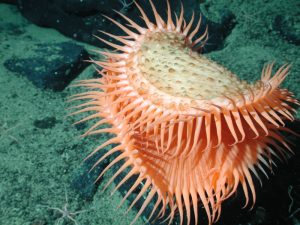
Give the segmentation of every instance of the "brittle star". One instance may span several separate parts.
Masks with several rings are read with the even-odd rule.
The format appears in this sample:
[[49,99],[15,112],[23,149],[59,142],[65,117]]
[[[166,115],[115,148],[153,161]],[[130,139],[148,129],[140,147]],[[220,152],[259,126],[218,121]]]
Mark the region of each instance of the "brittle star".
[[63,223],[64,218],[66,218],[74,222],[75,225],[79,225],[77,221],[74,218],[75,215],[88,211],[89,210],[83,210],[72,212],[71,213],[68,209],[68,198],[66,190],[65,191],[65,198],[66,202],[62,208],[61,209],[56,207],[46,207],[49,209],[55,210],[61,213],[63,215],[56,221],[55,225],[59,225],[62,221]]
[[289,218],[294,218],[294,215],[298,213],[299,211],[300,213],[300,208],[296,209],[293,213],[292,210],[292,209],[294,202],[294,198],[293,200],[292,193],[293,187],[291,184],[288,188],[288,195],[291,201],[290,205],[289,206],[289,211],[288,209],[290,216],[289,214]]
[[122,10],[121,8],[120,12],[123,12],[127,10],[135,1],[135,0],[132,1],[128,3],[127,2],[126,0],[119,0],[120,4],[122,4]]
[[0,138],[1,140],[3,136],[4,138],[4,134],[5,135],[17,143],[19,143],[17,139],[13,136],[9,134],[9,130],[10,132],[11,130],[16,128],[17,127],[21,125],[19,124],[18,124],[12,127],[8,128],[7,122],[4,123],[4,125],[3,123],[1,127],[0,125]]

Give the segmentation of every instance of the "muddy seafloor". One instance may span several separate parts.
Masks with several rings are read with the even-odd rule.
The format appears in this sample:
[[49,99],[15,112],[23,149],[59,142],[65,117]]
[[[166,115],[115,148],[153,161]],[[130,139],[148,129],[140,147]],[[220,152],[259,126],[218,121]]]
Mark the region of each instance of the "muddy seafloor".
[[[62,35],[54,29],[38,27],[22,17],[16,6],[0,3],[0,157],[0,225],[42,225],[59,223],[64,224],[73,224],[74,222],[67,218],[59,219],[63,215],[53,207],[63,208],[68,197],[68,208],[71,213],[87,210],[74,216],[77,223],[90,225],[103,224],[116,224],[123,225],[130,224],[138,210],[134,208],[127,215],[123,214],[130,205],[127,201],[120,208],[116,208],[123,197],[120,191],[111,196],[110,192],[114,189],[114,183],[102,194],[100,190],[114,171],[109,171],[99,183],[93,184],[98,171],[88,173],[89,168],[82,160],[98,145],[108,139],[108,135],[99,135],[82,139],[78,137],[88,128],[89,124],[71,126],[79,117],[66,117],[70,105],[67,101],[67,97],[80,91],[75,88],[69,88],[68,83],[97,76],[92,66],[82,65],[82,69],[75,71],[78,75],[69,78],[64,87],[58,86],[56,91],[43,88],[46,84],[31,80],[25,75],[26,71],[31,71],[33,79],[38,70],[47,70],[50,66],[57,65],[51,62],[61,60],[58,50],[58,56],[48,55],[46,46],[53,46],[71,42],[79,52],[94,54],[90,51],[96,47],[76,41]],[[201,10],[206,17],[218,23],[224,14],[230,12],[234,17],[234,26],[219,48],[208,53],[207,56],[224,65],[245,80],[252,81],[259,79],[263,64],[275,61],[275,69],[286,63],[293,64],[289,74],[282,86],[294,92],[296,97],[300,99],[299,87],[300,83],[299,38],[300,28],[299,17],[300,7],[298,1],[273,0],[243,1],[208,1],[199,2]],[[292,137],[295,154],[287,163],[278,162],[272,173],[268,173],[269,179],[262,177],[262,187],[256,180],[257,200],[252,210],[251,206],[241,209],[245,201],[241,190],[224,204],[218,225],[296,225],[300,219],[300,145],[299,138]],[[300,133],[299,121],[288,126]],[[200,210],[199,220],[206,221],[204,212]],[[136,224],[145,224],[144,216],[137,220]],[[32,64],[41,64],[31,69]],[[212,32],[210,36],[219,35]],[[25,62],[27,66],[18,65]],[[70,53],[68,57],[75,56]]]

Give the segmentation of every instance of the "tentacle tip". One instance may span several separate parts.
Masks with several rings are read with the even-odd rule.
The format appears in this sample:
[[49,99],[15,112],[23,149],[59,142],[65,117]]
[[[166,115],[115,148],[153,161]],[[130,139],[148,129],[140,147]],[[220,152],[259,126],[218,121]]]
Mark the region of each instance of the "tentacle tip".
[[245,137],[244,135],[238,143],[240,143],[244,142],[245,138]]
[[84,138],[88,136],[89,134],[90,133],[85,133],[79,136],[80,138]]
[[247,207],[248,203],[244,203],[246,204],[241,208],[244,209]]
[[257,133],[256,136],[252,138],[254,140],[258,138],[259,136]]
[[237,144],[238,143],[240,142],[237,140],[235,140],[235,142],[231,144],[228,144],[228,146],[233,146]]

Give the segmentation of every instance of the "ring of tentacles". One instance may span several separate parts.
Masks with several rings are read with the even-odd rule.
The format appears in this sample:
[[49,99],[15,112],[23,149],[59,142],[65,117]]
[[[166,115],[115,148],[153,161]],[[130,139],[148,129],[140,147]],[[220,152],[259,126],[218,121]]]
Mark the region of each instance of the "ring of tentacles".
[[[116,40],[118,45],[102,38],[96,37],[116,50],[98,53],[106,56],[104,61],[91,61],[100,67],[99,78],[81,81],[78,85],[86,87],[89,91],[73,96],[71,100],[88,100],[75,107],[79,110],[71,114],[94,112],[80,121],[96,120],[95,124],[82,136],[109,132],[115,136],[97,147],[88,157],[100,151],[107,145],[115,145],[95,163],[94,168],[107,157],[117,152],[119,153],[103,171],[99,177],[118,162],[123,162],[108,183],[109,184],[124,171],[128,171],[125,177],[116,185],[116,190],[132,177],[137,178],[124,197],[123,203],[133,191],[139,187],[140,191],[130,205],[129,210],[143,195],[144,201],[133,222],[141,215],[150,202],[154,202],[149,218],[166,217],[171,223],[178,212],[180,216],[180,225],[185,219],[187,224],[191,224],[192,210],[195,225],[199,222],[198,207],[203,207],[210,225],[220,217],[222,202],[236,192],[239,185],[242,187],[247,205],[251,197],[254,204],[256,198],[253,177],[259,178],[259,173],[267,174],[265,170],[272,167],[274,157],[284,158],[291,150],[281,133],[289,130],[284,127],[286,120],[293,120],[294,109],[299,103],[288,90],[278,87],[288,74],[289,66],[285,64],[272,75],[273,64],[266,65],[262,71],[261,78],[258,82],[252,84],[241,80],[229,70],[199,53],[208,38],[207,27],[200,36],[196,36],[201,28],[201,15],[197,22],[194,13],[189,21],[185,21],[183,7],[178,15],[171,12],[169,2],[166,1],[167,8],[166,19],[160,16],[151,0],[149,1],[156,21],[151,21],[139,4],[135,3],[145,24],[141,26],[121,13],[117,12],[128,24],[124,25],[111,18],[105,17],[125,31],[126,36],[118,36],[102,31],[105,35]],[[110,127],[102,127],[107,123]]]

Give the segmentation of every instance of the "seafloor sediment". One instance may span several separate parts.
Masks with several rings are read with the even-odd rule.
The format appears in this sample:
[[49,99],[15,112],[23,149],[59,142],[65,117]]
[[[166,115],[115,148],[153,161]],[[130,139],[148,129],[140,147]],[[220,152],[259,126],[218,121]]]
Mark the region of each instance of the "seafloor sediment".
[[[125,216],[124,212],[129,207],[127,202],[120,209],[116,209],[123,195],[119,192],[110,197],[110,192],[115,187],[111,186],[102,194],[100,190],[113,172],[109,171],[99,183],[93,184],[98,171],[88,173],[88,165],[81,162],[91,150],[108,138],[104,135],[82,139],[78,137],[87,129],[88,125],[71,126],[77,119],[67,117],[67,97],[81,91],[67,87],[77,80],[87,79],[96,76],[93,66],[81,65],[81,59],[86,57],[86,54],[95,54],[90,50],[96,47],[65,37],[54,29],[38,27],[22,17],[16,6],[0,3],[0,160],[0,225],[20,225],[55,224],[62,215],[50,207],[62,208],[66,202],[64,193],[68,195],[69,210],[73,212],[83,210],[88,210],[74,217],[79,224],[113,224],[126,225],[132,221],[136,213],[135,208]],[[291,72],[282,85],[295,93],[300,100],[300,53],[299,44],[290,39],[290,28],[299,26],[299,19],[290,19],[300,9],[296,1],[244,1],[207,1],[201,4],[202,13],[210,19],[217,22],[226,10],[230,10],[235,16],[235,25],[219,49],[208,53],[208,57],[224,65],[237,74],[244,80],[253,81],[259,79],[262,68],[265,63],[276,61],[276,68],[285,63],[292,63]],[[300,166],[299,139],[294,138],[295,146],[291,146],[297,154],[286,163],[278,163],[278,168],[274,167],[274,174],[269,173],[270,179],[263,178],[263,187],[257,186],[257,202],[253,210],[241,209],[244,199],[239,199],[241,195],[237,194],[224,205],[218,225],[275,224],[295,225],[300,218],[300,213],[293,214],[300,206]],[[34,78],[35,74],[53,75],[56,69],[63,78],[60,82],[66,82],[57,89],[46,86],[50,83],[35,82],[29,78],[28,73]],[[77,70],[71,70],[74,76],[70,76],[70,63],[82,66]],[[290,126],[300,133],[299,121]],[[136,224],[146,223],[141,216]],[[72,48],[72,50],[64,52],[64,48]],[[64,224],[73,224],[66,219]],[[210,36],[219,35],[210,32]]]

